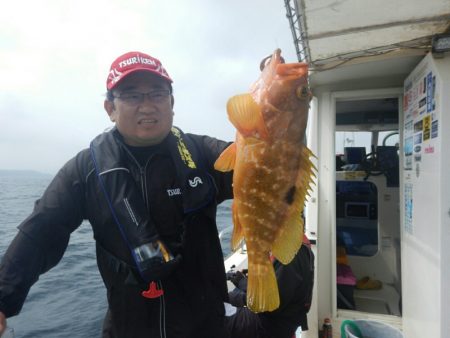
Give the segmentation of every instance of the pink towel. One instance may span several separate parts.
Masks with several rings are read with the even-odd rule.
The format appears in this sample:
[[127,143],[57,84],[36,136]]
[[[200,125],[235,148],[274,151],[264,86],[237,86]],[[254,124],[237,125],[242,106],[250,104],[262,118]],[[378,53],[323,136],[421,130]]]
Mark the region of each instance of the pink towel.
[[337,264],[337,284],[344,285],[356,285],[356,278],[353,273],[350,266],[342,264]]

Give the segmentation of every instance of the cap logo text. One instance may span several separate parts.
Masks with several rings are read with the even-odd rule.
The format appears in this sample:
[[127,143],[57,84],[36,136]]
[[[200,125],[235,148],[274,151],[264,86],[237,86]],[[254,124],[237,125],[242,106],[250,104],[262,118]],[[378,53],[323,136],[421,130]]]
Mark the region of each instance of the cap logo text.
[[121,68],[135,64],[139,64],[138,63],[145,65],[150,65],[154,67],[158,66],[157,65],[155,61],[151,59],[143,57],[138,56],[134,56],[120,62],[119,63],[119,68]]

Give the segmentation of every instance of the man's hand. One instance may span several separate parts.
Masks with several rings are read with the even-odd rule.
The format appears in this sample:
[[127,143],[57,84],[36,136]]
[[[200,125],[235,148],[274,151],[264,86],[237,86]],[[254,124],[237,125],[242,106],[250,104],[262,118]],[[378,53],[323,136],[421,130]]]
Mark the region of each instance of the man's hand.
[[229,296],[229,303],[232,305],[236,307],[242,307],[246,305],[246,293],[240,289],[236,287],[228,294]]
[[5,315],[1,312],[0,313],[0,338],[4,332],[6,328],[6,319]]
[[244,271],[238,271],[234,272],[230,271],[227,274],[227,280],[230,280],[236,287],[245,292],[247,291],[247,281],[246,270],[242,270]]

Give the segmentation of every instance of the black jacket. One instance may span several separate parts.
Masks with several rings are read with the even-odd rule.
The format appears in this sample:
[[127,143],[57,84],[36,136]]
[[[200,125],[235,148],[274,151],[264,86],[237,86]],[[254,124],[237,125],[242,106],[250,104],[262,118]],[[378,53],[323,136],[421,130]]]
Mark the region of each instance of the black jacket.
[[157,228],[159,234],[175,253],[181,253],[183,257],[181,264],[169,278],[161,281],[165,296],[155,299],[143,298],[140,293],[149,286],[133,274],[134,261],[113,219],[96,177],[90,154],[88,149],[81,151],[62,168],[50,184],[41,199],[37,201],[33,212],[19,227],[19,232],[4,255],[0,268],[0,310],[9,318],[20,311],[30,288],[40,275],[55,266],[63,256],[71,233],[86,219],[91,223],[97,245],[97,260],[100,272],[107,289],[109,307],[104,326],[104,337],[160,337],[160,322],[166,322],[166,337],[208,337],[221,325],[220,320],[223,313],[223,301],[227,299],[226,285],[222,254],[215,221],[216,205],[226,199],[232,198],[232,173],[222,174],[213,169],[214,162],[228,144],[210,137],[188,134],[184,135],[197,148],[188,150],[196,152],[201,160],[200,166],[212,176],[216,189],[215,200],[196,213],[184,214],[182,197],[177,190],[180,186],[179,177],[170,154],[170,136],[151,151],[151,156],[144,166],[138,164],[130,149],[124,146],[118,133],[114,128],[115,140],[120,144],[123,160],[148,206],[150,216]]

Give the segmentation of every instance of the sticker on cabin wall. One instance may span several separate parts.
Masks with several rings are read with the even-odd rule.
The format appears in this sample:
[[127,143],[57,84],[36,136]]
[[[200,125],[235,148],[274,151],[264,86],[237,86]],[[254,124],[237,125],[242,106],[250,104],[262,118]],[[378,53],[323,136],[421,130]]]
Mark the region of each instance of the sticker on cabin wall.
[[413,121],[409,121],[405,123],[404,127],[404,131],[405,135],[407,135],[412,134],[413,130]]
[[414,148],[414,158],[415,162],[420,162],[422,157],[421,158],[422,149],[421,145],[415,145]]
[[432,138],[436,138],[438,135],[438,120],[434,120],[432,123],[431,128],[431,136]]
[[430,146],[430,145],[426,147],[425,148],[424,150],[425,154],[433,154],[434,152],[434,146]]
[[415,123],[414,124],[414,133],[421,132],[423,129],[423,121],[421,118],[421,120]]
[[422,133],[419,133],[415,135],[414,138],[414,145],[421,144],[422,142]]
[[413,218],[412,220],[413,212],[413,185],[410,183],[406,183],[404,187],[405,191],[404,192],[405,213],[404,222],[404,231],[412,235],[413,233]]
[[423,141],[426,141],[430,139],[431,133],[431,115],[428,115],[424,117],[422,121],[423,121]]
[[424,98],[419,101],[419,109],[425,106],[427,101],[426,100],[428,99],[424,97]]
[[413,148],[413,138],[412,136],[405,139],[404,152],[404,160],[405,158],[404,165],[404,169],[407,170],[412,170],[412,166]]
[[419,92],[420,91],[420,87],[419,85],[415,85],[412,89],[412,100],[413,102],[417,101],[420,96],[421,96]]
[[432,94],[433,79],[431,71],[427,76],[427,96],[426,100],[427,104],[427,111],[430,112],[432,111]]
[[403,108],[404,112],[407,112],[408,110],[408,92],[405,92],[403,98]]
[[432,85],[432,102],[431,106],[433,112],[436,108],[436,76],[433,76]]

